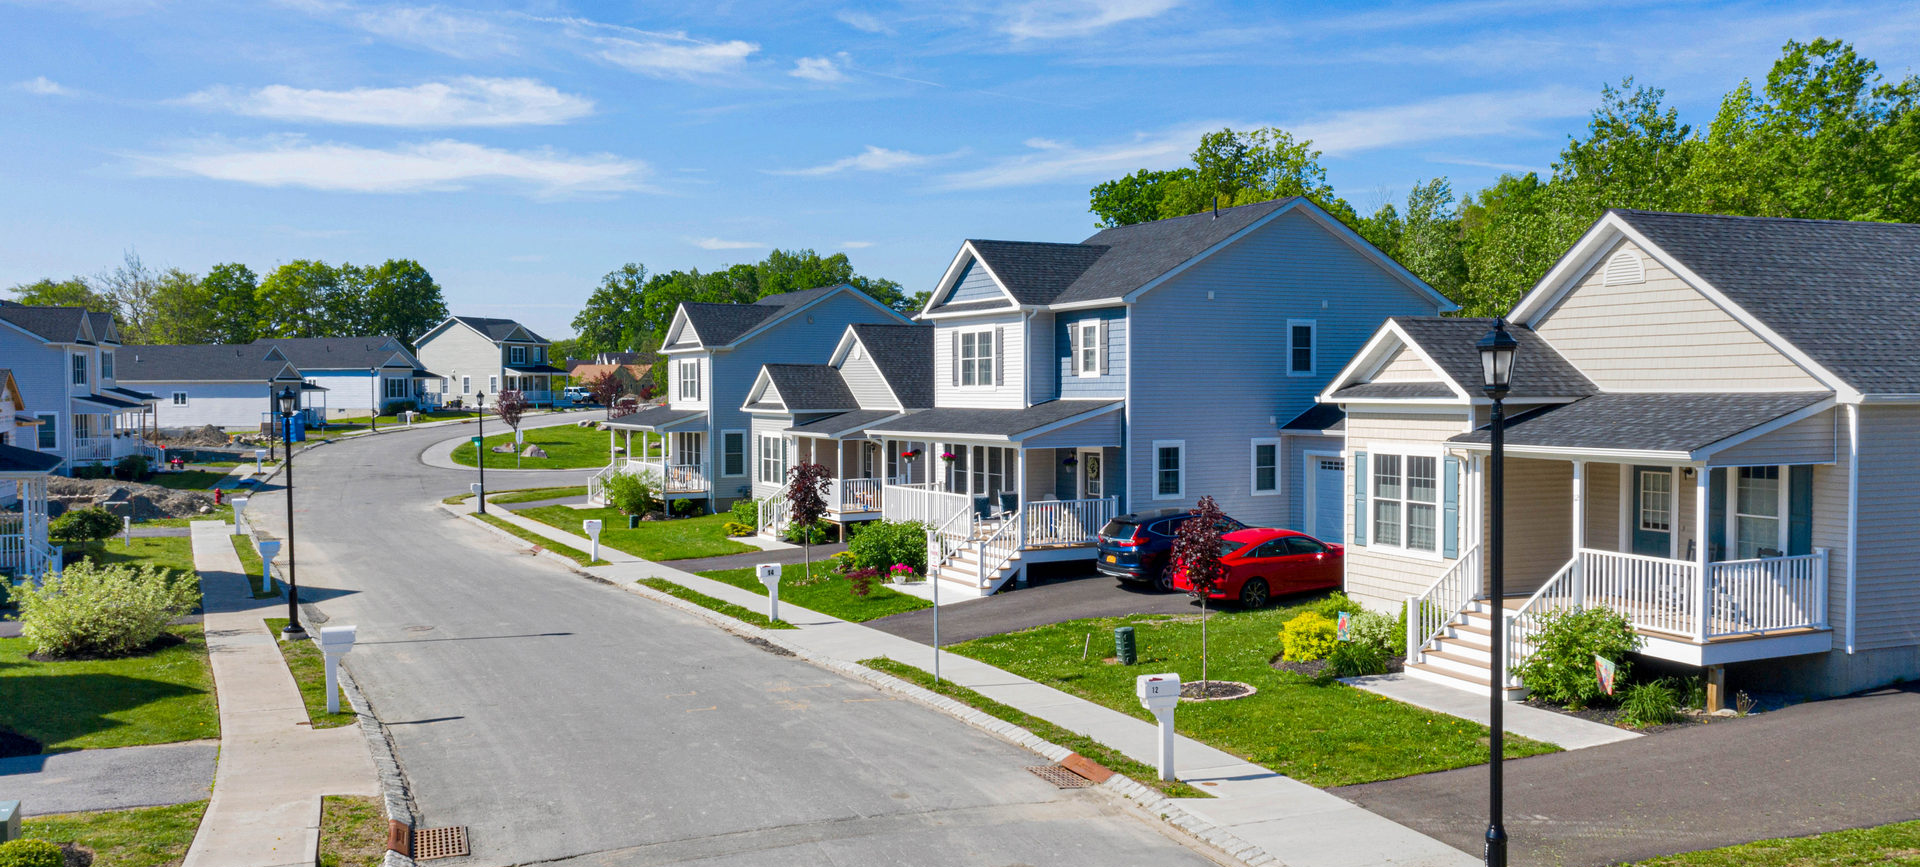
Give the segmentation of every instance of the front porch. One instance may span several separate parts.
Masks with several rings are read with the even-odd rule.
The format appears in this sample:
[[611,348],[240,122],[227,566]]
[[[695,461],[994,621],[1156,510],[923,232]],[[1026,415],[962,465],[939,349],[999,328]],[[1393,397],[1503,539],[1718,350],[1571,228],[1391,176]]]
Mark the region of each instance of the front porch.
[[[50,571],[60,571],[62,560],[62,547],[49,543],[48,472],[59,462],[56,457],[0,444],[0,464],[18,472],[0,472],[0,570],[1,580],[34,579]],[[26,468],[35,466],[46,469],[37,471]]]
[[604,488],[606,481],[616,474],[636,475],[657,481],[659,494],[663,500],[705,497],[712,492],[712,480],[705,429],[705,412],[671,410],[664,407],[654,407],[608,422],[610,464],[588,480],[588,501],[605,505]]

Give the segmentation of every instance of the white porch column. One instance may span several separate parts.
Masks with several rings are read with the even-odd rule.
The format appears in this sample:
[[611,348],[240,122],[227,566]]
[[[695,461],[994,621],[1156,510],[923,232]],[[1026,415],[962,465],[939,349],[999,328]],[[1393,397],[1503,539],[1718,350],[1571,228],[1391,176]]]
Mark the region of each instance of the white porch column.
[[[1669,489],[1673,492],[1674,502],[1670,512],[1674,517],[1668,532],[1670,545],[1669,558],[1677,560],[1684,559],[1678,523],[1678,497],[1682,487],[1682,473],[1680,468],[1674,466],[1670,471]],[[1697,522],[1695,529],[1696,540],[1704,540],[1705,522]],[[1781,486],[1784,495],[1786,486],[1783,482]],[[1696,548],[1705,546],[1703,541]]]
[[1708,535],[1711,468],[1701,467],[1695,473],[1695,544],[1697,578],[1693,593],[1695,614],[1694,639],[1705,642],[1708,624],[1708,580],[1709,550]]
[[1572,496],[1571,505],[1572,519],[1571,536],[1573,553],[1577,554],[1580,549],[1586,546],[1585,539],[1585,507],[1584,498],[1586,461],[1576,460],[1572,462]]

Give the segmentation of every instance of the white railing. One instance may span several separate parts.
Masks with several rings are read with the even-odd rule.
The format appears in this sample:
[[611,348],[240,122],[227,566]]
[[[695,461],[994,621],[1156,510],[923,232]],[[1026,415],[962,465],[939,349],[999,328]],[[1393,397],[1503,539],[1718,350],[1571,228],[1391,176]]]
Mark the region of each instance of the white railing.
[[1694,636],[1696,623],[1694,599],[1699,579],[1699,565],[1686,561],[1582,548],[1575,553],[1577,564],[1569,576],[1572,586],[1565,592],[1575,605],[1582,607],[1603,606],[1623,614],[1636,629]]
[[619,465],[609,465],[590,477],[587,483],[589,502],[600,503],[604,504],[604,487],[607,481],[620,469]]
[[931,527],[945,526],[956,514],[968,513],[971,509],[971,501],[966,495],[937,491],[937,482],[911,485],[886,485],[882,499],[883,518],[890,521],[908,521],[924,523]]
[[789,519],[790,507],[783,494],[776,494],[756,502],[757,523],[756,532],[763,535],[771,533],[775,535],[784,532]]
[[524,390],[522,393],[524,399],[531,403],[543,403],[550,402],[553,398],[554,391],[549,390]]
[[976,545],[976,560],[980,565],[980,585],[983,589],[991,586],[998,574],[1021,548],[1020,537],[1021,515],[1017,513],[1003,522],[994,532]]
[[972,513],[966,509],[953,514],[939,524],[927,523],[928,573],[929,580],[938,578],[938,571],[946,565],[956,551],[972,537],[974,528]]
[[1423,592],[1408,598],[1406,619],[1408,662],[1424,662],[1424,649],[1471,600],[1483,593],[1480,546],[1476,545],[1460,556],[1453,566]]
[[1580,552],[1576,552],[1575,556],[1566,563],[1521,606],[1509,612],[1496,611],[1490,616],[1504,616],[1505,662],[1504,672],[1507,686],[1519,686],[1518,668],[1534,651],[1532,636],[1538,632],[1543,616],[1549,612],[1579,606],[1576,576],[1581,566]]
[[629,471],[649,472],[661,478],[663,493],[693,493],[708,491],[708,477],[706,464],[700,463],[667,464],[629,459],[628,463]]
[[19,530],[20,515],[9,515],[12,532],[0,534],[0,567],[17,577],[34,580],[49,571],[59,573],[62,559],[62,547],[51,544],[44,540],[34,539]]
[[882,487],[880,480],[874,479],[837,479],[831,481],[828,502],[836,504],[836,510],[841,513],[859,513],[881,511]]
[[73,461],[107,460],[113,456],[113,437],[74,437],[73,442]]
[[1029,501],[1022,510],[1023,548],[1085,545],[1094,544],[1099,530],[1114,517],[1117,510],[1117,498]]
[[1743,635],[1775,630],[1826,626],[1826,605],[1828,578],[1827,549],[1821,548],[1807,555],[1710,563],[1708,569],[1706,638]]

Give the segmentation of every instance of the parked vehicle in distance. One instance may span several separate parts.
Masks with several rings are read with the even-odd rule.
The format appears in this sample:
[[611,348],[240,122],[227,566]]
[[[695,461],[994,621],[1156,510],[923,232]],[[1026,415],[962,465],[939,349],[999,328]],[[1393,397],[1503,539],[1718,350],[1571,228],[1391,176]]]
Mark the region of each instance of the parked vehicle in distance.
[[[1206,596],[1210,599],[1236,601],[1244,608],[1262,608],[1275,596],[1341,587],[1343,577],[1344,546],[1321,541],[1298,531],[1282,529],[1247,529],[1225,534],[1222,539],[1222,563],[1228,575]],[[1183,571],[1175,568],[1172,582],[1176,588],[1190,592],[1192,588]]]
[[[1158,590],[1169,591],[1175,589],[1168,566],[1173,539],[1182,523],[1193,515],[1191,510],[1183,508],[1165,508],[1121,515],[1108,522],[1099,532],[1096,543],[1096,568],[1099,573],[1130,583],[1152,583]],[[1246,529],[1246,525],[1228,517],[1221,527],[1222,534]]]
[[589,405],[592,401],[590,390],[583,386],[574,385],[565,387],[563,394],[564,402],[576,406]]

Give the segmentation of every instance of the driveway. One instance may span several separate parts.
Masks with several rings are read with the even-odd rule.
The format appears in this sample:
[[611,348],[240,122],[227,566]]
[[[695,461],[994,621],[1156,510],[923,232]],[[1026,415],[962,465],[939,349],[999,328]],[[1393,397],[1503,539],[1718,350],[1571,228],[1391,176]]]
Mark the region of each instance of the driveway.
[[[348,665],[390,733],[425,826],[467,825],[474,855],[450,865],[711,863],[716,865],[977,864],[1201,865],[1210,862],[1094,791],[1056,789],[1023,769],[1043,760],[943,715],[789,657],[776,655],[681,612],[582,577],[437,508],[438,499],[464,490],[472,472],[427,467],[418,457],[457,430],[396,433],[318,448],[300,455],[295,494],[302,593],[333,624],[356,624],[361,631]],[[575,484],[591,473],[488,471],[490,485]],[[282,497],[256,497],[252,518],[278,533],[283,522]]]
[[[1920,716],[1920,685],[1911,684],[1840,699],[1806,703],[1729,724],[1705,726],[1590,748],[1511,761],[1505,766],[1507,825],[1515,865],[1605,865],[1768,838],[1799,836],[1920,818],[1920,739],[1913,735]],[[1480,853],[1486,821],[1487,772],[1476,767],[1332,790],[1362,806],[1471,853]]]
[[[1092,573],[1089,564],[1050,564],[1052,577],[1035,577],[1026,588],[1008,590],[986,598],[942,605],[939,610],[941,640],[943,645],[1083,618],[1124,616],[1130,614],[1198,614],[1198,602],[1184,593],[1162,593]],[[869,627],[926,644],[932,643],[933,611],[929,608],[894,615],[866,622]]]

